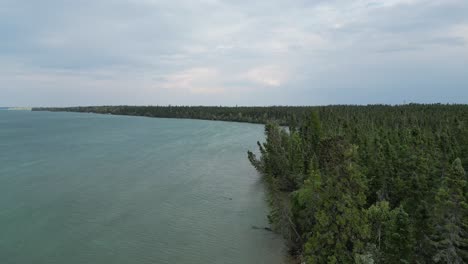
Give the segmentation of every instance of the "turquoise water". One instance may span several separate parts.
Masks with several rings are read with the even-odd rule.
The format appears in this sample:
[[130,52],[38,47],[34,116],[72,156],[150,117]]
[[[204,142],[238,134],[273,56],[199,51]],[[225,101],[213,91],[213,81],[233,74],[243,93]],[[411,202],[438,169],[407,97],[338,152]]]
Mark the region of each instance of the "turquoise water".
[[0,264],[25,263],[80,263],[282,263],[285,250],[281,239],[273,233],[251,228],[268,226],[266,217],[268,210],[262,183],[246,157],[247,149],[256,149],[256,141],[264,139],[262,125],[192,120],[165,119],[88,114],[17,111],[0,111]]

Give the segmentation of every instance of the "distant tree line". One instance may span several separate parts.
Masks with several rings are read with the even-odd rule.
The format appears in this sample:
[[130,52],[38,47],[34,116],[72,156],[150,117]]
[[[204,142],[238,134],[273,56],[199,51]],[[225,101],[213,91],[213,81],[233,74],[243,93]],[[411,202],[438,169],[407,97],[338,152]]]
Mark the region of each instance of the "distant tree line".
[[195,119],[212,120],[231,121],[253,123],[259,123],[263,124],[269,121],[273,120],[282,125],[286,125],[295,114],[304,113],[311,107],[292,107],[284,106],[262,107],[228,107],[206,106],[90,106],[88,107],[75,107],[53,108],[33,108],[33,111],[57,111],[80,112],[120,115],[140,116],[164,118],[180,118]]
[[427,105],[411,104],[399,106],[378,105],[362,106],[347,106],[293,107],[285,106],[259,107],[111,106],[63,108],[43,108],[34,110],[66,111],[176,118],[187,118],[261,123],[265,124],[266,143],[258,143],[258,152],[248,152],[248,157],[253,166],[260,172],[268,187],[268,194],[271,210],[269,217],[272,227],[286,238],[291,252],[305,263],[468,263],[468,206],[467,202],[468,130],[468,105]]

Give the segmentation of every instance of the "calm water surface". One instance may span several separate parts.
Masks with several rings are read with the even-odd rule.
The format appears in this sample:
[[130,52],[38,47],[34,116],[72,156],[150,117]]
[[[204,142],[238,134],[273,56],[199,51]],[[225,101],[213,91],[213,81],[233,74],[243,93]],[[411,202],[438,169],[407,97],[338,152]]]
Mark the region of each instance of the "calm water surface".
[[252,229],[252,226],[267,227],[267,209],[263,187],[255,171],[248,162],[246,154],[247,149],[256,149],[256,140],[263,140],[263,127],[259,125],[192,120],[163,119],[89,114],[16,111],[0,111],[0,264],[31,263],[80,263],[284,263],[284,245],[279,237],[267,231]]

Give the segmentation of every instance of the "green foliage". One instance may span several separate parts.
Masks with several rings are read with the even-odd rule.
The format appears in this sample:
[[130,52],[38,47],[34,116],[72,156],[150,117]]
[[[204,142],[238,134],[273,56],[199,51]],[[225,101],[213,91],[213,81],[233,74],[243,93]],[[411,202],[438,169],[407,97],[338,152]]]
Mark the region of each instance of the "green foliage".
[[409,216],[402,207],[398,207],[392,211],[390,215],[390,219],[386,221],[385,236],[383,242],[383,250],[382,263],[413,263],[413,251],[414,243],[412,227]]
[[[337,149],[343,150],[342,159],[336,160],[336,164],[327,164],[334,167],[327,175],[320,187],[314,190],[320,197],[314,205],[315,211],[313,217],[315,220],[315,224],[312,228],[310,237],[305,245],[305,252],[307,263],[349,263],[354,261],[355,256],[364,252],[365,241],[368,237],[369,233],[364,207],[366,203],[365,192],[365,184],[363,176],[360,172],[355,160],[357,153],[357,148],[344,142],[338,140],[339,144],[345,144],[345,146],[338,146]],[[338,150],[332,149],[326,151],[336,152]]]
[[[278,127],[274,129],[267,124],[267,141],[264,145],[263,155],[264,177],[276,179],[276,191],[289,194],[290,203],[282,206],[287,207],[290,221],[281,225],[287,230],[295,230],[301,238],[290,243],[295,248],[302,248],[302,258],[308,263],[431,263],[435,261],[446,263],[465,263],[467,259],[467,214],[466,193],[468,189],[462,161],[467,159],[465,148],[460,142],[467,142],[468,130],[467,123],[460,120],[468,120],[468,106],[432,106],[410,105],[398,107],[377,106],[361,107],[325,107],[296,119],[294,128],[288,133]],[[450,161],[461,156],[451,166]],[[319,113],[322,120],[318,120]]]
[[463,263],[468,260],[467,256],[466,247],[468,246],[467,233],[468,224],[467,220],[468,214],[468,206],[465,192],[467,183],[464,169],[461,164],[461,160],[457,158],[453,163],[447,174],[442,181],[441,185],[436,194],[434,212],[434,219],[435,231],[433,237],[433,243],[436,250],[432,260],[438,263]]
[[412,227],[409,216],[401,206],[392,210],[391,210],[388,201],[382,201],[373,205],[366,210],[371,228],[371,236],[369,242],[374,248],[371,252],[374,260],[378,263],[413,263],[413,255],[414,241]]
[[290,166],[289,170],[292,176],[295,181],[295,185],[298,186],[302,185],[304,178],[302,177],[304,170],[304,153],[301,140],[299,133],[295,132],[291,132],[290,139],[289,138],[290,145],[289,149],[288,158]]
[[375,204],[370,207],[367,211],[368,218],[370,226],[371,236],[368,242],[376,246],[378,257],[380,257],[380,253],[385,246],[385,231],[388,226],[390,220],[392,215],[389,203],[387,201],[383,201]]

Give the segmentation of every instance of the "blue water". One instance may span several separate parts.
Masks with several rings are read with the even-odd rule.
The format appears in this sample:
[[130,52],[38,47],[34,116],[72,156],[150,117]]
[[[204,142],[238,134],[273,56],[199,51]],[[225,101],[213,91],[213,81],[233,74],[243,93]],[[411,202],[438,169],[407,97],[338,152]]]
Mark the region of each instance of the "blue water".
[[282,240],[271,232],[251,228],[269,226],[266,217],[268,211],[262,182],[246,158],[246,150],[256,148],[256,141],[264,139],[262,125],[194,120],[182,120],[88,114],[17,111],[0,111],[0,264],[25,263],[46,264],[61,263],[235,263],[283,263],[285,254]]

